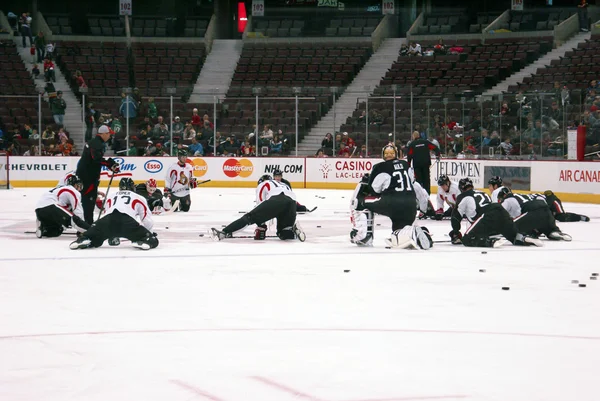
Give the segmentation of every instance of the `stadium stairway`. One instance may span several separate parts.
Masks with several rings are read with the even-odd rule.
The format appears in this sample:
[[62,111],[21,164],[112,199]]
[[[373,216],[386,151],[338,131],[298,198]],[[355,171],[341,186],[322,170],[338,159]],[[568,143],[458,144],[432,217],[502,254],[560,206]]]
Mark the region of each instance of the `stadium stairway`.
[[490,89],[483,93],[483,96],[488,96],[497,95],[502,93],[508,91],[509,86],[516,85],[522,82],[525,77],[535,74],[538,69],[550,65],[551,60],[563,57],[567,51],[570,51],[577,47],[577,44],[591,38],[591,33],[589,32],[576,34],[561,46],[549,52],[528,66],[513,74]]
[[[64,99],[67,105],[65,112],[64,121],[65,130],[69,133],[70,137],[74,142],[78,152],[82,151],[81,146],[82,146],[85,129],[83,124],[82,115],[82,107],[79,101],[73,93],[67,81],[58,66],[54,69],[56,81],[54,85],[57,91],[62,91]],[[30,47],[22,48],[21,37],[16,37],[15,40],[19,54],[30,74],[36,61],[37,57],[30,55]],[[37,90],[43,91],[45,87],[43,78],[39,78],[35,80]],[[43,63],[37,63],[42,75],[43,73]],[[44,100],[48,102],[48,95],[44,93]],[[37,126],[37,121],[33,123]]]
[[[334,120],[334,109],[332,108],[311,130],[298,146],[298,151],[299,155],[314,155],[319,148],[323,139],[328,132],[334,134],[335,130],[351,116],[356,108],[357,102],[359,98],[365,98],[373,93],[374,89],[379,85],[381,79],[386,72],[397,59],[401,45],[406,42],[406,38],[395,38],[391,39],[387,39],[371,57],[344,92],[337,100],[335,104],[335,123]],[[367,93],[364,86],[370,87],[370,91]]]
[[243,40],[214,40],[211,51],[208,55],[196,82],[194,86],[193,91],[189,99],[189,103],[212,103],[215,94],[222,99],[228,91],[239,59],[242,52],[243,44]]

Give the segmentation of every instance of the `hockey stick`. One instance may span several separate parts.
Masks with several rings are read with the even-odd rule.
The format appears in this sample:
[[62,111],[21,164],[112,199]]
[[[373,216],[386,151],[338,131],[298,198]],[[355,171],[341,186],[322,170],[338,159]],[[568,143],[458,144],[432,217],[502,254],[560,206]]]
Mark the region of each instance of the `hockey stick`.
[[98,221],[101,217],[105,209],[105,205],[108,198],[108,196],[113,179],[115,175],[115,174],[114,170],[109,181],[107,189],[106,194],[103,201],[101,210],[100,211],[97,219]]
[[[223,238],[224,239],[253,239],[256,237],[253,235],[246,235],[244,236],[235,236]],[[279,238],[278,236],[274,235],[268,235],[264,237],[267,238]],[[206,235],[204,234],[199,234],[200,237],[204,237]]]
[[[77,235],[77,232],[64,232],[60,235]],[[36,232],[34,231],[25,231],[24,234],[36,234]]]

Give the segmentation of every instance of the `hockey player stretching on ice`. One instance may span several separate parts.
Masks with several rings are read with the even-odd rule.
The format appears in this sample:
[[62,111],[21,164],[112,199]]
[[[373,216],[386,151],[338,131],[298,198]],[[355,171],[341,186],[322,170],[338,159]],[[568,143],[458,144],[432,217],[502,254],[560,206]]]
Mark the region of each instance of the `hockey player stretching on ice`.
[[277,219],[277,236],[283,240],[288,240],[297,239],[301,241],[305,241],[305,234],[296,222],[296,197],[289,186],[279,181],[273,180],[271,176],[266,173],[259,181],[256,191],[256,207],[251,211],[227,226],[221,231],[214,228],[211,229],[211,237],[216,240],[220,240],[233,237],[233,233],[255,223],[258,226],[255,231],[254,239],[259,240],[265,239],[267,227],[265,223],[272,219]]
[[[292,187],[289,181],[283,178],[283,173],[278,169],[277,169],[273,171],[273,179],[276,181],[281,182],[287,185],[291,189],[293,188]],[[310,213],[317,209],[317,207],[314,207],[314,208],[310,210],[305,206],[297,202],[297,213]]]
[[[457,198],[460,194],[457,183],[451,181],[447,175],[441,175],[438,179],[438,186],[436,199],[437,203],[437,208],[435,212],[435,219],[440,220],[451,217],[453,210],[456,205]],[[450,207],[445,211],[444,210],[444,204],[446,204]]]
[[542,194],[534,194],[534,196],[544,199],[551,211],[557,221],[564,222],[575,222],[580,221],[589,222],[590,218],[587,216],[569,212],[565,212],[560,199],[551,191],[551,190],[547,190]]
[[[106,214],[96,222],[76,241],[70,244],[70,249],[83,249],[102,246],[105,240],[112,238],[128,238],[134,246],[146,250],[158,247],[159,241],[151,231],[153,224],[151,213],[145,199],[134,192],[135,184],[131,178],[126,177],[121,179],[118,192],[106,200]],[[139,217],[142,224],[138,223],[135,217]]]
[[401,248],[413,248],[430,249],[433,243],[426,229],[412,225],[415,221],[417,209],[417,198],[419,202],[419,209],[426,210],[428,199],[426,191],[420,192],[419,199],[415,193],[409,171],[408,163],[397,158],[397,149],[392,145],[388,145],[383,148],[382,154],[384,161],[375,165],[367,180],[363,180],[355,190],[352,202],[352,219],[354,227],[350,235],[352,242],[360,246],[371,246],[373,239],[374,214],[384,215],[391,219],[393,232],[390,240],[386,241],[391,246]]
[[150,178],[145,183],[141,183],[136,186],[135,192],[139,195],[145,198],[149,206],[151,211],[154,213],[160,212],[164,206],[163,201],[163,196],[161,191],[157,187],[156,179]]
[[84,231],[90,227],[83,219],[83,210],[81,204],[81,197],[80,192],[82,188],[81,180],[76,175],[71,175],[66,181],[65,185],[59,186],[45,193],[38,202],[35,209],[36,217],[36,235],[38,238],[47,237],[56,237],[61,235],[64,229],[72,226],[72,223],[78,231]]
[[[507,211],[498,203],[492,203],[490,197],[485,193],[474,190],[473,183],[470,178],[463,178],[459,182],[460,195],[457,200],[457,205],[453,212],[451,220],[452,228],[450,235],[452,243],[456,245],[463,244],[470,247],[497,247],[506,242],[490,236],[500,234],[515,245],[530,245],[543,246],[542,242],[519,233],[515,224]],[[471,224],[463,236],[460,231],[463,217],[467,219]]]
[[517,227],[518,231],[530,236],[537,237],[542,234],[552,240],[560,240],[571,241],[571,236],[562,232],[556,225],[554,217],[544,200],[531,195],[513,194],[509,188],[503,187],[498,194],[498,200],[507,211],[513,219]]
[[177,200],[179,202],[179,210],[185,212],[189,211],[191,204],[190,189],[197,188],[197,180],[193,176],[192,166],[186,162],[187,160],[187,151],[184,149],[180,149],[177,155],[178,161],[167,170],[167,175],[165,181],[165,188],[164,192],[166,197],[170,199],[172,207],[176,207]]

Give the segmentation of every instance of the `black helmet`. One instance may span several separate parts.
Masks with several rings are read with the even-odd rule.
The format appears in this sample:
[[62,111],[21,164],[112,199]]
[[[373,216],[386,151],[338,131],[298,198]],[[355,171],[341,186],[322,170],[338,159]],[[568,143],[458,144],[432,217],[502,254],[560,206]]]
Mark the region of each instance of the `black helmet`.
[[468,187],[472,188],[474,187],[473,182],[470,178],[464,178],[460,180],[458,186],[460,191],[463,192],[467,191],[468,189],[467,190]]
[[283,172],[277,168],[277,170],[276,168],[273,172],[273,176],[282,176],[283,174]]
[[133,180],[129,177],[125,177],[121,179],[119,183],[119,190],[123,190],[134,191],[135,189],[135,184]]
[[177,151],[177,157],[186,156],[187,158],[188,154],[187,150],[182,148]]
[[498,202],[502,203],[504,200],[512,194],[512,191],[507,187],[502,187],[498,193]]
[[81,180],[77,175],[73,174],[66,179],[66,185],[72,186],[74,187],[77,185],[81,186],[83,185]]
[[273,179],[272,178],[270,174],[264,174],[264,175],[260,177],[257,184],[260,184],[265,181]]
[[449,184],[450,182],[449,178],[447,175],[443,174],[444,175],[440,175],[437,182],[439,186],[441,186],[445,184]]
[[500,177],[498,176],[494,176],[490,178],[488,182],[488,185],[493,185],[502,186],[503,183],[503,179]]

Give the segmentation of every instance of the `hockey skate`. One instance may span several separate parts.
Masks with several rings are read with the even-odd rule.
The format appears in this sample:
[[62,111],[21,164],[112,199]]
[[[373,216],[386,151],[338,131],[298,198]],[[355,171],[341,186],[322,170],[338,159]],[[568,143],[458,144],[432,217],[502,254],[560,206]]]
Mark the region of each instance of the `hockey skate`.
[[292,229],[296,237],[299,241],[304,242],[306,239],[306,235],[300,226],[298,222],[295,222],[295,223]]
[[35,233],[37,238],[42,238],[43,236],[43,231],[41,223],[37,218],[36,221],[36,229]]
[[109,238],[108,240],[108,244],[111,246],[119,246],[120,244],[120,239],[117,237],[113,237],[115,238]]
[[91,241],[89,238],[85,237],[80,237],[69,245],[70,249],[74,250],[81,249],[86,249],[90,247],[91,245]]
[[230,233],[226,233],[222,231],[220,231],[215,228],[211,228],[209,231],[210,238],[214,241],[220,241],[226,238],[232,238],[232,234]]
[[144,250],[148,250],[152,248],[150,246],[148,243],[141,241],[137,241],[139,242],[133,242],[132,245],[137,248]]
[[559,241],[560,240],[566,241],[568,242],[572,240],[572,238],[570,235],[563,233],[560,231],[553,231],[547,235],[548,239],[553,240]]
[[543,247],[543,243],[541,240],[522,235],[523,234],[517,234],[517,235],[513,243],[514,245],[521,246],[534,246]]

